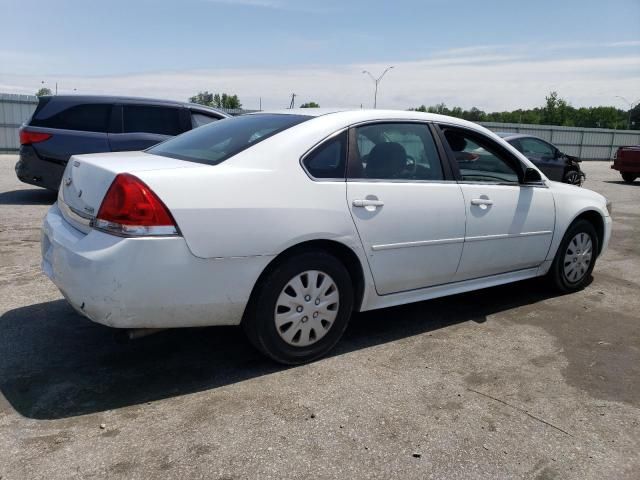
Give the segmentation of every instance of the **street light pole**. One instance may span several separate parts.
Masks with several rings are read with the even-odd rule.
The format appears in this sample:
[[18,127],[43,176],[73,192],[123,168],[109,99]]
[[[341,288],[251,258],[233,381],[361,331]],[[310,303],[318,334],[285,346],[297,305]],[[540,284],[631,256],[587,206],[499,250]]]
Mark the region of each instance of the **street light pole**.
[[640,103],[640,99],[636,100],[635,102],[631,102],[626,99],[625,97],[616,95],[616,98],[620,98],[621,99],[628,104],[629,108],[628,113],[628,117],[627,130],[631,130],[631,113],[634,107],[639,103]]
[[363,70],[362,74],[368,74],[372,80],[373,80],[375,85],[374,98],[374,109],[378,108],[377,107],[377,97],[378,85],[381,80],[384,76],[389,70],[394,68],[394,66],[388,66],[384,71],[379,77],[375,77],[368,71],[367,70]]

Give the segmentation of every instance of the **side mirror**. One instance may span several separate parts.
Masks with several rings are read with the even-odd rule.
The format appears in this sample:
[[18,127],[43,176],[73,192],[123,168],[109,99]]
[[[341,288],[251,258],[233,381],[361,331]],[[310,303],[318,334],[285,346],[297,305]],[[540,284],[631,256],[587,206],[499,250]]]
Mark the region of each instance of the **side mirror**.
[[534,184],[539,183],[543,180],[540,174],[536,169],[529,167],[525,170],[523,181],[523,184]]
[[560,151],[557,148],[555,151],[555,159],[559,159],[564,157],[564,154]]

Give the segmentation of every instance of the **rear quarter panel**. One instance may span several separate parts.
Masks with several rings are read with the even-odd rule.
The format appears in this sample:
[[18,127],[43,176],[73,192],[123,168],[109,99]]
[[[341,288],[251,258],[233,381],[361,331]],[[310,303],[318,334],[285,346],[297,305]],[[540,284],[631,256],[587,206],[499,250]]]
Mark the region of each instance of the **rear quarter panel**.
[[300,166],[300,157],[313,145],[339,129],[334,123],[314,121],[320,123],[311,129],[296,127],[268,139],[218,165],[174,171],[155,171],[141,172],[137,175],[154,190],[170,209],[193,254],[202,258],[276,255],[288,248],[308,240],[325,239],[338,241],[361,253],[362,248],[346,205],[346,183],[342,181],[312,181]]

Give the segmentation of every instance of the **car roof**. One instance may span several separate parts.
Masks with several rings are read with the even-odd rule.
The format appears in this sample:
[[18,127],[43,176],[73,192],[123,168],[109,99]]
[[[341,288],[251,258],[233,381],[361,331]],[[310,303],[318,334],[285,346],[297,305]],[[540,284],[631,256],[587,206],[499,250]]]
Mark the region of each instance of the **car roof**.
[[540,137],[533,135],[529,134],[525,134],[513,132],[495,132],[496,134],[506,140],[509,140],[521,138],[532,138],[541,140],[547,143],[549,143],[548,141]]
[[249,115],[272,114],[285,114],[330,118],[336,122],[345,121],[345,123],[352,123],[382,120],[407,120],[426,121],[442,123],[476,129],[487,130],[478,124],[462,119],[444,115],[407,110],[356,109],[322,108],[295,108],[293,109],[267,110],[252,113]]
[[230,116],[223,111],[207,106],[188,102],[184,102],[173,100],[148,98],[144,97],[119,96],[103,95],[53,95],[40,97],[48,100],[63,103],[110,103],[133,104],[146,104],[158,106],[163,106],[184,107],[192,109],[213,112],[217,113],[223,116]]

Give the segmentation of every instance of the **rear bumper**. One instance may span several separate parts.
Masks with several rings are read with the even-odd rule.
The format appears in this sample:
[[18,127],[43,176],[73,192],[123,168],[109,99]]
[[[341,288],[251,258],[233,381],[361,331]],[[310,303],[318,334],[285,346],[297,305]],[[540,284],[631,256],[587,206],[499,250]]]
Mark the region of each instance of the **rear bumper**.
[[15,166],[15,171],[18,179],[25,183],[49,189],[54,191],[58,191],[65,167],[63,164],[42,160],[31,146],[21,146],[19,159]]
[[239,324],[255,281],[272,258],[265,256],[213,259],[202,259],[192,255],[182,237],[154,238],[122,238],[94,230],[85,235],[65,221],[56,203],[49,211],[44,222],[42,238],[42,269],[77,311],[95,322],[118,328],[167,328]]
[[622,173],[635,173],[640,174],[640,161],[633,159],[616,159],[611,166],[611,169],[617,170]]

